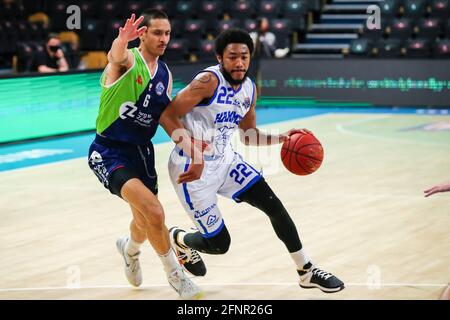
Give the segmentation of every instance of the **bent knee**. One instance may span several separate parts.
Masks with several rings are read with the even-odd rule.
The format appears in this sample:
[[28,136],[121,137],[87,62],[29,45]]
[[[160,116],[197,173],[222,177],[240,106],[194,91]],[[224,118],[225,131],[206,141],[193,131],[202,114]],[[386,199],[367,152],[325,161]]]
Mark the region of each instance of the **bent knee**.
[[163,226],[165,222],[165,215],[162,207],[157,205],[146,205],[145,208],[142,213],[144,216],[146,225],[148,226],[159,227]]

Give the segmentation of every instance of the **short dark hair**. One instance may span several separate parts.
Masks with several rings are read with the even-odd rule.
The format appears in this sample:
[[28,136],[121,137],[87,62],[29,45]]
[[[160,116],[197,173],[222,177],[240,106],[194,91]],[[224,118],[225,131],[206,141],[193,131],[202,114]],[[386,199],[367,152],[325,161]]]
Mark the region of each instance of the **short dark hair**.
[[143,26],[148,26],[153,19],[164,19],[169,20],[168,15],[163,11],[158,9],[152,8],[148,9],[147,9],[140,15],[144,16],[144,18],[141,24]]
[[49,33],[46,39],[46,42],[48,42],[52,39],[56,39],[60,40],[59,34],[57,33],[52,32],[50,33]]
[[231,43],[238,43],[247,45],[251,55],[253,53],[254,47],[253,41],[250,36],[248,32],[242,29],[236,28],[231,28],[219,34],[215,41],[215,50],[217,55],[223,56],[224,49]]

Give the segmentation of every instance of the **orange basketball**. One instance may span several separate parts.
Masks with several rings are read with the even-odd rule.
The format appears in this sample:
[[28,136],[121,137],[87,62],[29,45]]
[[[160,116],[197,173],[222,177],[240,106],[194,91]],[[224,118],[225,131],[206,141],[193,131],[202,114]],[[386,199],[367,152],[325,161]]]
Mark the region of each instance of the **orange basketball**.
[[281,158],[284,165],[289,171],[297,175],[308,175],[316,171],[321,166],[324,155],[324,150],[319,140],[312,134],[307,134],[295,133],[287,140],[283,144],[281,151]]

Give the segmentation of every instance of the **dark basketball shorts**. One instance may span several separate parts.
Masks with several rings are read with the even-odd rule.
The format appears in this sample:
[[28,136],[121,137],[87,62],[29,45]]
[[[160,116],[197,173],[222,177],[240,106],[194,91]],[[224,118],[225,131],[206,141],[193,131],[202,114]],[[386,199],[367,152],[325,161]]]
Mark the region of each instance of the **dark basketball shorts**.
[[146,187],[152,191],[155,195],[158,193],[157,178],[155,167],[154,149],[152,144],[146,145],[134,145],[109,139],[96,135],[94,142],[90,145],[88,162],[90,167],[101,183],[112,193],[121,197],[120,191],[125,183],[132,178],[137,178],[141,180]]

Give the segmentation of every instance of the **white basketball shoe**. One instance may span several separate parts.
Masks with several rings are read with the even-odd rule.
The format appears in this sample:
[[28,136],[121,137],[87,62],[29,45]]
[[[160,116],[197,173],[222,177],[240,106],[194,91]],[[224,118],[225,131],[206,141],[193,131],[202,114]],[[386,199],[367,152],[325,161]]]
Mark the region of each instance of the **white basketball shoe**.
[[127,253],[125,249],[126,245],[129,240],[129,236],[123,236],[116,241],[116,246],[118,251],[124,259],[125,265],[125,269],[124,267],[126,277],[130,284],[136,287],[140,286],[142,283],[142,273],[139,261],[140,251],[136,253],[136,254],[132,256]]
[[186,275],[181,267],[180,267],[167,276],[168,280],[171,287],[179,294],[182,299],[191,300],[198,300],[203,297],[203,293],[201,289],[190,279]]

